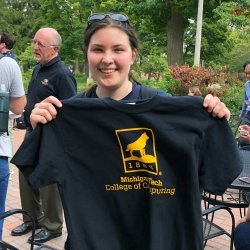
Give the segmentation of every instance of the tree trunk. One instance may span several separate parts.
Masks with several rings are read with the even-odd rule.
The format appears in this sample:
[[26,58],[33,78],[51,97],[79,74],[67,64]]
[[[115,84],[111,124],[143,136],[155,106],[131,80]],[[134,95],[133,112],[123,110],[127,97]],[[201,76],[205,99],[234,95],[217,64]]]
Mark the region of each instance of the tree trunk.
[[80,73],[79,65],[79,61],[77,60],[75,60],[74,71],[74,73]]
[[183,16],[179,13],[172,9],[170,18],[167,25],[167,54],[168,66],[170,66],[175,64],[182,65],[184,64],[183,51],[183,39],[184,33]]

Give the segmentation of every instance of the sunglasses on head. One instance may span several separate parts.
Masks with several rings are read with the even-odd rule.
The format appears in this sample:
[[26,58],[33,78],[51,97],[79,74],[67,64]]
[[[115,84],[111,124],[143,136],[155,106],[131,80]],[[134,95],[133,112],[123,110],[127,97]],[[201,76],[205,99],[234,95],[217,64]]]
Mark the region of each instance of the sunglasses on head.
[[109,18],[111,18],[113,20],[123,22],[128,22],[128,16],[124,14],[116,13],[96,13],[98,14],[93,14],[88,17],[88,25],[92,24],[92,23],[100,21],[108,17]]

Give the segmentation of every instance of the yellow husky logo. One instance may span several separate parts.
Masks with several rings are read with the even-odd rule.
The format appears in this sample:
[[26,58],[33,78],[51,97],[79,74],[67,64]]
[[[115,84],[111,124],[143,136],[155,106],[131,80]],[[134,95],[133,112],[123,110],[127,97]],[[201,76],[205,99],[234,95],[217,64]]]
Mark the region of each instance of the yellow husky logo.
[[133,151],[139,151],[141,156],[145,156],[145,151],[146,143],[149,138],[146,133],[145,131],[137,140],[127,145],[127,147],[126,151],[129,151],[130,152],[130,156],[133,156]]
[[154,136],[152,130],[145,128],[134,128],[131,129],[116,130],[116,133],[120,147],[124,166],[125,173],[143,171],[153,174],[158,175],[158,168],[156,155],[155,150],[155,145]]

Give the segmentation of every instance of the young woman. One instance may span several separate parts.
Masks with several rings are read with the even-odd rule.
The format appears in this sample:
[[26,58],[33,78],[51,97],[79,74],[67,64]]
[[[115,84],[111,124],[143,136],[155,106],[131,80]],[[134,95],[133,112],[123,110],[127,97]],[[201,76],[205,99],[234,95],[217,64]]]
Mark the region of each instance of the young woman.
[[[91,98],[97,98],[110,97],[115,100],[129,100],[142,99],[142,86],[135,81],[131,75],[131,65],[135,62],[139,46],[138,40],[136,35],[130,24],[127,16],[123,14],[102,13],[91,15],[88,19],[88,25],[84,34],[84,41],[86,56],[92,76],[97,84],[86,93],[86,97]],[[35,105],[30,117],[33,129],[39,123],[47,123],[56,117],[57,113],[56,107],[61,107],[62,105],[60,101],[52,96]],[[208,94],[204,100],[203,106],[214,116],[230,118],[230,112],[218,98]],[[163,91],[157,91],[157,95],[171,95]],[[70,249],[66,242],[65,249]]]

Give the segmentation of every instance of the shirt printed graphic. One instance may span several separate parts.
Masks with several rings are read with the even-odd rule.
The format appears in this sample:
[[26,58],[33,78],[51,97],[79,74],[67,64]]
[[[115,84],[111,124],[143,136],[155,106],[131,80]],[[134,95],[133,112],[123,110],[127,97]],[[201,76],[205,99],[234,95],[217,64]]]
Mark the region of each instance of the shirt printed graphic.
[[[175,187],[168,187],[162,177],[162,172],[158,170],[158,166],[156,153],[155,146],[155,138],[152,130],[147,128],[130,128],[126,129],[120,129],[115,131],[120,147],[123,163],[124,171],[124,175],[120,176],[119,183],[109,184],[111,183],[105,185],[105,191],[123,191],[142,190],[146,190],[152,195],[175,195],[176,190]],[[131,177],[130,173],[135,173]],[[146,174],[143,177],[143,171]],[[147,175],[152,174],[152,177]]]
[[152,130],[145,128],[136,128],[134,129],[130,129],[116,130],[116,134],[119,142],[124,165],[124,169],[125,173],[138,172],[147,172],[158,176],[158,170],[157,159],[155,149],[155,145],[154,136]]

